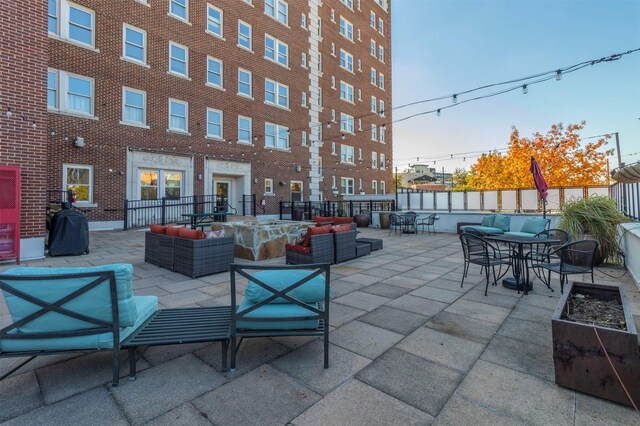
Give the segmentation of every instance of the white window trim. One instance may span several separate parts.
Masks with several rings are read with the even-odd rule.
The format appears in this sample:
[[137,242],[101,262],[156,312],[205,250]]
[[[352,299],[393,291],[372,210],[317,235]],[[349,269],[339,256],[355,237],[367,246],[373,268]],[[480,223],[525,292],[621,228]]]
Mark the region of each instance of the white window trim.
[[[168,101],[168,117],[167,115],[168,121],[167,132],[178,133],[188,135],[190,136],[189,129],[189,104],[188,102],[172,98],[169,98]],[[186,129],[179,129],[170,127],[171,119],[170,120],[171,114],[171,103],[174,102],[186,105],[185,106],[185,123]]]
[[374,169],[378,169],[378,156],[377,152],[372,152],[371,156],[372,164],[372,168]]
[[[253,32],[252,25],[251,25],[244,21],[240,19],[238,19],[238,39],[237,46],[242,49],[243,49],[252,53],[254,53],[253,48]],[[242,25],[246,25],[249,29],[249,47],[244,46],[240,44],[240,26]]]
[[[340,57],[339,64],[340,68],[344,69],[350,73],[354,73],[354,58],[352,54],[343,49],[340,49]],[[345,66],[342,66],[342,61],[341,59],[343,52],[345,56]],[[350,57],[351,68],[350,70],[348,66]]]
[[377,43],[374,41],[376,40],[371,39],[370,42],[370,56],[377,58]]
[[[239,144],[248,145],[253,145],[252,138],[253,140],[253,121],[251,117],[244,116],[240,115],[238,115],[238,123],[237,130],[238,142]],[[240,139],[240,121],[241,119],[245,119],[249,121],[249,139],[250,140],[246,141]]]
[[[355,165],[355,149],[354,147],[349,145],[341,144],[340,162],[343,164],[351,164]],[[343,149],[345,152],[345,159],[343,159]],[[351,157],[351,161],[349,161],[349,157]]]
[[[265,78],[265,98],[264,103],[268,105],[274,106],[279,108],[284,109],[289,111],[290,100],[290,96],[291,92],[290,91],[289,86],[268,78]],[[268,101],[266,97],[266,82],[270,82],[274,84],[275,94],[275,103]],[[283,106],[278,103],[280,96],[280,92],[283,87],[287,89],[287,105]]]
[[[274,188],[273,184],[274,182],[273,178],[265,178],[264,181],[264,195],[266,196],[270,196],[275,195]],[[270,190],[269,191],[266,189],[270,188]]]
[[[122,37],[122,50],[120,58],[122,60],[148,68],[151,68],[147,63],[148,52],[147,32],[144,30],[129,24],[123,22]],[[144,59],[141,61],[135,58],[131,58],[126,55],[126,32],[127,28],[142,33],[143,37],[143,53]]]
[[[340,16],[339,21],[340,19],[339,26],[339,32],[343,37],[352,42],[354,42],[354,27],[352,23],[348,20],[342,16]],[[342,23],[344,22],[345,33],[343,35],[342,31]],[[349,32],[349,26],[351,29],[351,37],[348,36]]]
[[[168,54],[169,54],[168,74],[182,78],[190,80],[189,75],[189,51],[188,47],[172,41],[169,41],[169,50]],[[171,69],[171,62],[172,58],[171,53],[171,47],[172,45],[185,50],[185,74],[182,74]]]
[[[49,112],[56,112],[67,115],[85,118],[98,119],[95,116],[95,80],[92,78],[52,68],[48,68],[48,71],[55,73],[56,77],[57,88],[56,99],[57,107],[51,107],[47,106]],[[68,80],[70,76],[90,81],[91,91],[91,111],[89,114],[74,110],[70,110],[67,106],[68,104],[67,99],[69,87]]]
[[[341,113],[340,120],[340,127],[341,131],[351,134],[355,134],[355,122],[354,117],[350,115],[345,113]],[[352,123],[351,124],[351,129],[348,128],[348,123]],[[343,127],[344,123],[347,123],[347,127]]]
[[[289,48],[288,44],[283,42],[277,38],[265,33],[265,50],[264,59],[277,64],[289,70]],[[266,42],[267,38],[274,40],[274,58],[269,58],[266,54]],[[286,46],[287,50],[286,60],[287,64],[283,64],[278,61],[279,53],[279,48],[280,44]]]
[[[217,58],[211,56],[207,56],[206,80],[205,85],[214,88],[225,91],[224,84],[224,62]],[[220,85],[213,83],[209,82],[209,61],[213,61],[219,64],[220,68]]]
[[378,73],[378,88],[384,91],[385,89],[385,77],[383,73]]
[[[377,87],[377,73],[376,69],[372,67],[370,71],[370,84],[371,84]],[[371,77],[374,77],[374,79],[371,79]]]
[[[340,83],[340,99],[346,102],[353,104],[355,104],[355,99],[354,86],[341,80]],[[346,98],[342,96],[343,88],[343,84],[345,87]],[[349,93],[349,90],[350,89],[351,96],[352,100],[348,98]]]
[[[206,15],[206,23],[205,32],[213,36],[226,41],[224,37],[224,14],[223,10],[207,2]],[[217,34],[209,30],[209,9],[214,9],[220,13],[220,30],[221,34]]]
[[[148,129],[150,128],[147,122],[147,92],[129,87],[123,85],[122,92],[122,104],[121,119],[119,124]],[[143,123],[133,121],[129,121],[125,119],[125,97],[126,91],[134,92],[143,95]]]
[[[253,79],[252,72],[248,70],[242,68],[238,68],[237,81],[238,81],[237,94],[237,95],[247,99],[254,100],[253,95]],[[249,74],[249,95],[240,92],[240,72],[244,72]]]
[[[282,25],[290,29],[289,24],[288,16],[289,12],[289,7],[288,3],[282,0],[273,0],[274,6],[274,15],[271,15],[267,13],[266,8],[266,4],[267,4],[266,0],[265,1],[265,8],[263,11],[264,14]],[[280,3],[282,3],[286,5],[287,9],[286,22],[283,22],[278,19],[278,7]]]
[[379,165],[380,169],[385,170],[386,170],[386,157],[384,153],[380,153],[379,155],[380,157],[379,161]]
[[[291,151],[290,147],[289,128],[284,126],[269,122],[265,122],[265,148],[268,149],[282,151],[290,152]],[[267,140],[267,133],[266,129],[268,125],[274,126],[275,130],[274,139],[275,146],[269,146],[266,144]],[[287,147],[285,148],[278,147],[279,135],[282,133],[286,133]]]
[[[341,177],[341,190],[342,194],[347,195],[354,195],[355,191],[355,182],[354,178],[346,177]],[[343,182],[345,183],[343,186]],[[345,188],[345,190],[342,189]]]
[[74,204],[80,207],[97,207],[97,204],[93,204],[94,196],[93,198],[94,188],[94,172],[93,165],[79,164],[63,163],[62,190],[66,192],[67,178],[67,172],[69,168],[89,169],[89,201],[78,201]]
[[189,0],[185,0],[185,14],[186,16],[184,18],[178,15],[173,14],[171,11],[171,4],[172,0],[169,0],[169,9],[167,15],[180,21],[186,23],[190,25],[192,25],[189,20],[189,12],[190,7]]
[[[205,139],[209,139],[220,140],[224,141],[224,115],[223,111],[213,108],[208,107],[206,110]],[[209,134],[209,112],[214,112],[219,113],[220,117],[220,135],[215,135]]]
[[[96,28],[96,22],[95,11],[72,2],[65,0],[58,0],[57,17],[57,32],[48,32],[49,37],[81,47],[100,53],[99,49],[95,48]],[[70,12],[69,8],[73,6],[91,15],[91,43],[89,44],[70,38],[69,33],[70,20],[69,22]]]

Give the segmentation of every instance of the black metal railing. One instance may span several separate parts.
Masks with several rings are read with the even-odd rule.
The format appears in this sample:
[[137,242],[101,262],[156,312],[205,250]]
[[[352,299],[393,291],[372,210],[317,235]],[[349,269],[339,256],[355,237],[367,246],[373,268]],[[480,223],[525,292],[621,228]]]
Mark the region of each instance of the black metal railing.
[[225,197],[214,195],[195,195],[175,198],[164,197],[159,199],[141,200],[124,200],[123,212],[124,230],[132,228],[144,227],[154,223],[164,224],[178,222],[184,220],[183,214],[202,213],[206,212],[227,211],[229,206]]
[[256,194],[249,194],[251,195],[244,194],[242,204],[242,216],[256,216],[256,212],[260,210],[263,215],[265,212],[265,206],[257,203]]
[[640,183],[627,183],[617,182],[611,186],[611,197],[615,200],[619,210],[626,216],[636,221],[640,221]]
[[281,220],[287,218],[294,220],[311,220],[318,216],[342,216],[351,217],[356,214],[370,213],[374,211],[395,211],[395,200],[353,200],[333,201],[329,200],[325,201],[280,201],[279,206],[279,216]]

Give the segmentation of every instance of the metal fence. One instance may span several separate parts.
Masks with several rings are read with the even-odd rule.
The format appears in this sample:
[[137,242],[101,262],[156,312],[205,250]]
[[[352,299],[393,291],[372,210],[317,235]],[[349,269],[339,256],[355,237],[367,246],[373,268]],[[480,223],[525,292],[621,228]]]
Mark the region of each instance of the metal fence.
[[226,198],[215,195],[194,195],[185,197],[173,198],[164,197],[159,199],[143,200],[124,200],[123,221],[124,219],[124,230],[131,228],[144,227],[156,223],[164,225],[168,223],[173,223],[184,220],[183,214],[199,213],[221,211],[227,211],[228,206]]
[[331,201],[280,201],[280,207],[279,216],[281,220],[288,218],[295,220],[310,220],[317,216],[352,216],[356,214],[367,213],[375,211],[395,211],[395,200],[353,200]]
[[611,186],[611,195],[616,201],[619,210],[628,217],[636,221],[640,221],[640,183],[626,183],[618,182]]
[[[455,211],[501,211],[521,213],[529,213],[542,212],[542,203],[537,189],[511,189],[484,191],[438,191],[399,189],[398,194],[398,207],[402,210]],[[565,203],[594,195],[610,196],[610,188],[606,186],[592,186],[586,187],[548,188],[546,212],[557,212],[561,210]]]

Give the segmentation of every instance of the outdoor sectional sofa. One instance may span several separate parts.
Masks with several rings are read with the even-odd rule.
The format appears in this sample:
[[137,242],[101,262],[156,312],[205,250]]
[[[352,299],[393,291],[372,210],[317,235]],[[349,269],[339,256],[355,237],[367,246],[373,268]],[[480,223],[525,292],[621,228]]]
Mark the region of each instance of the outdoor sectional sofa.
[[494,215],[489,215],[485,216],[480,225],[469,225],[461,226],[460,229],[464,232],[472,233],[482,235],[498,235],[505,234],[523,236],[528,236],[532,237],[547,229],[550,224],[550,220],[541,218],[529,218],[524,221],[520,231],[510,231],[510,216],[498,214]]

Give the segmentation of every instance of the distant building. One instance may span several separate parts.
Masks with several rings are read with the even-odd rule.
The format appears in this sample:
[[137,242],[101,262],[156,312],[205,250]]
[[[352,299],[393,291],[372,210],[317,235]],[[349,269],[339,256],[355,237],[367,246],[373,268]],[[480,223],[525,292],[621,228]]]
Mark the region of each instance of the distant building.
[[425,164],[415,164],[407,168],[402,173],[398,173],[399,182],[399,186],[414,189],[437,190],[449,190],[453,188],[452,174],[444,172],[437,172],[436,169]]

